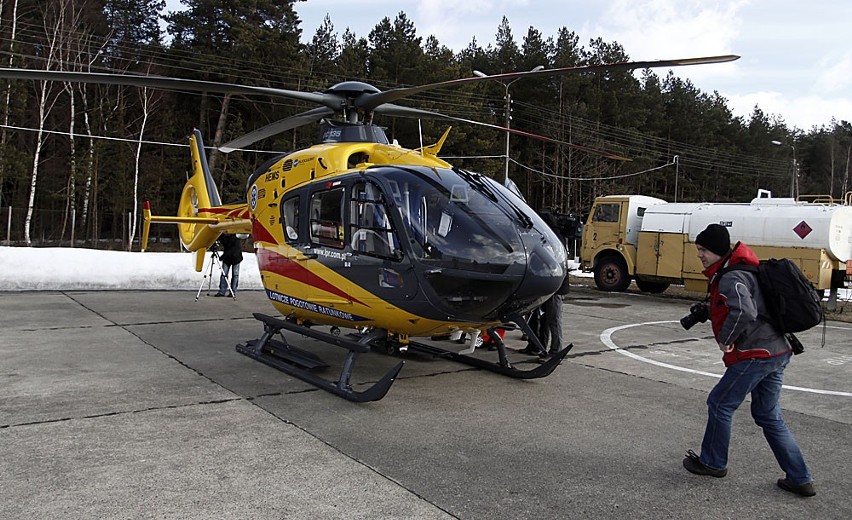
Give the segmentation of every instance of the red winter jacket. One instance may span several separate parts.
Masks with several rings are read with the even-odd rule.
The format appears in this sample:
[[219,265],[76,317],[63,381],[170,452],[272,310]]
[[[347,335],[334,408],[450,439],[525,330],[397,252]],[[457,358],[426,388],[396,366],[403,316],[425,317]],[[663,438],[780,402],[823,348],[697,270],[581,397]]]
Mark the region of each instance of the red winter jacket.
[[759,314],[768,315],[765,302],[754,274],[743,270],[734,270],[718,274],[722,268],[736,264],[759,265],[759,260],[755,253],[744,244],[738,242],[730,253],[702,272],[709,278],[710,308],[710,319],[716,340],[722,345],[734,345],[734,350],[723,354],[723,361],[726,367],[748,358],[768,358],[789,352],[791,349],[786,339],[769,323],[759,318]]

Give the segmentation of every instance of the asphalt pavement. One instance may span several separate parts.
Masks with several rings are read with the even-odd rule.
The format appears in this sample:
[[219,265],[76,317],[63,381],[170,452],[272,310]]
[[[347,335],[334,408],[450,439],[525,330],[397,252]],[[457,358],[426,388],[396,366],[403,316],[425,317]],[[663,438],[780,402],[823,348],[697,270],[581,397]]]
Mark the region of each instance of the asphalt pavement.
[[[735,416],[728,477],[716,479],[688,474],[680,464],[687,449],[699,451],[706,415],[705,397],[723,369],[707,323],[685,332],[676,321],[690,308],[686,300],[574,288],[564,301],[564,338],[575,347],[551,376],[536,380],[516,380],[446,360],[408,352],[398,357],[371,352],[358,358],[352,380],[357,390],[373,383],[402,358],[407,364],[383,401],[354,404],[236,353],[234,344],[258,337],[263,329],[252,312],[275,313],[262,291],[242,291],[236,299],[195,297],[195,291],[84,291],[0,293],[0,518],[512,518],[852,518],[852,345],[852,324],[834,322],[800,335],[807,349],[787,369],[781,406],[815,476],[818,496],[804,500],[775,487],[781,473],[746,404]],[[288,334],[295,344],[315,351],[332,366],[324,375],[334,379],[345,356],[341,350]],[[507,345],[517,350],[525,345],[517,331],[509,331]],[[532,369],[535,360],[512,352],[512,363]],[[447,340],[435,345],[462,349]],[[475,355],[497,359],[494,351]]]

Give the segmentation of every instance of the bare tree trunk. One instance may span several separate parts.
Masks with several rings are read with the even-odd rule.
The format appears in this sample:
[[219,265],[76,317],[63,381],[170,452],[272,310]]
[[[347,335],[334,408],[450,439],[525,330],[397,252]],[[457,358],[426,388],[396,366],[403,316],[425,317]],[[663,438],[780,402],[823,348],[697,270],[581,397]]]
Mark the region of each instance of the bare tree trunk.
[[91,192],[94,158],[94,151],[95,145],[88,113],[88,104],[85,90],[82,94],[84,120],[84,124],[88,138],[88,148],[86,154],[85,166],[86,178],[83,199],[81,230],[86,230]]
[[[30,234],[38,179],[40,154],[44,144],[44,128],[46,120],[59,96],[52,93],[51,82],[41,81],[38,84],[38,123],[36,143],[30,182],[30,191],[26,215],[24,223],[24,238],[27,246],[31,246],[32,242]],[[44,20],[45,24],[46,44],[45,70],[50,70],[58,60],[57,54],[61,43],[60,37],[70,29],[65,25],[66,17],[69,6],[69,2],[62,1],[56,12],[56,17],[52,25],[46,16]]]
[[[61,69],[63,62],[70,62],[73,54],[79,52],[80,46],[75,46],[79,36],[80,10],[74,10],[74,0],[59,0],[58,5],[53,4],[45,7],[42,17],[44,24],[45,37],[44,44],[44,70]],[[48,117],[60,96],[60,92],[53,93],[52,82],[37,82],[38,124],[30,183],[30,190],[24,226],[25,242],[27,246],[32,246],[31,231],[35,202],[41,153],[45,142],[44,128]],[[73,143],[75,98],[69,84],[63,88],[71,94],[72,169],[68,186],[68,194],[71,212],[77,211],[74,204],[75,190],[75,182],[74,178],[76,166],[73,156]],[[63,221],[62,237],[68,220]],[[72,245],[75,237],[72,229]],[[74,219],[72,216],[72,228]]]
[[[69,159],[70,167],[66,208],[66,219],[70,216],[70,244],[73,248],[76,242],[77,196],[77,186],[78,164],[76,152],[76,95],[75,86],[70,83],[64,83],[64,88],[70,98],[69,141],[70,148]],[[108,35],[103,41],[98,52],[92,53],[92,35],[74,23],[73,40],[68,41],[66,56],[64,63],[70,64],[74,71],[80,71],[91,70],[91,64],[101,56],[101,51],[109,40]],[[85,84],[79,84],[78,88],[82,98],[87,131],[91,141],[91,132],[88,122],[88,116],[87,89]],[[84,202],[83,229],[85,229],[86,212],[88,199]],[[62,236],[64,236],[65,222],[63,222],[63,229]],[[90,144],[90,154],[93,149]],[[87,183],[88,190],[90,178]]]
[[[24,223],[24,238],[26,246],[32,246],[30,233],[33,214],[38,174],[40,154],[44,141],[43,135],[45,120],[51,109],[53,104],[47,99],[51,94],[47,81],[41,81],[40,85],[38,126],[36,143],[34,154],[27,211]],[[55,101],[56,97],[52,99]]]
[[99,238],[99,226],[98,203],[98,176],[97,161],[95,161],[92,171],[93,171],[92,188],[92,202],[91,221],[92,233],[91,233],[93,244],[97,245]]
[[[99,188],[98,159],[97,155],[92,154],[93,161],[91,170],[92,174],[91,205],[91,234],[93,243],[97,245],[99,241],[100,226],[99,203]],[[119,87],[116,93],[115,105],[111,109],[100,106],[99,113],[103,116],[100,129],[105,135],[109,132],[107,124],[111,118],[117,114],[121,114],[124,108],[124,101],[123,90]],[[94,149],[93,141],[90,149]],[[123,217],[119,220],[123,223]]]
[[71,221],[70,232],[70,247],[74,247],[75,243],[76,201],[76,171],[75,122],[76,100],[73,86],[69,83],[64,83],[64,90],[68,93],[70,101],[69,106],[70,110],[69,127],[69,144],[70,148],[69,157],[69,176],[67,184],[65,211],[60,237],[64,237],[69,217]]
[[[213,142],[213,148],[208,161],[211,174],[215,171],[217,161],[221,154],[218,150],[222,143],[226,124],[229,105],[231,94],[225,94],[222,102],[222,106],[218,120]],[[222,183],[224,179],[221,179],[219,188],[221,192],[223,189]]]
[[[91,195],[94,161],[95,143],[89,117],[88,89],[85,83],[78,86],[80,93],[83,106],[83,118],[84,124],[88,138],[88,148],[86,153],[85,166],[86,178],[83,201],[81,229],[85,232],[87,223],[89,206]],[[101,52],[93,54],[85,65],[80,67],[81,71],[91,71],[92,64],[99,58]],[[110,32],[99,49],[103,49],[113,32]]]
[[150,109],[151,102],[149,96],[149,88],[143,87],[141,91],[143,117],[139,134],[135,159],[135,164],[133,188],[132,215],[129,232],[128,251],[132,251],[132,246],[136,231],[138,203],[139,166],[143,137]]
[[[9,109],[11,90],[11,81],[7,81],[5,89],[5,100],[3,112],[3,125],[0,129],[0,149],[4,149],[8,138],[6,128],[9,123]],[[11,33],[9,47],[9,52],[8,67],[11,68],[13,64],[14,50],[15,41],[16,37],[18,0],[14,0],[11,15]],[[0,156],[0,206],[2,206],[2,201],[3,195],[2,190],[5,171],[5,159]],[[3,12],[4,2],[0,0],[0,15]]]

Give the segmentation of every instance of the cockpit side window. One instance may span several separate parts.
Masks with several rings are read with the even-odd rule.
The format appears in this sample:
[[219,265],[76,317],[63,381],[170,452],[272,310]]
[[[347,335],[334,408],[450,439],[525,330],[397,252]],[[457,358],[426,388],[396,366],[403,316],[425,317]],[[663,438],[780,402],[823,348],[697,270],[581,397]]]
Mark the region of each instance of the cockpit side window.
[[369,182],[358,182],[353,185],[350,206],[350,233],[351,247],[354,253],[397,260],[401,259],[401,253],[398,239],[380,192],[377,186]]
[[316,192],[311,196],[310,213],[310,230],[312,242],[322,245],[337,248],[344,248],[344,223],[343,219],[344,197],[344,188],[342,187]]
[[440,249],[435,247],[436,243],[445,242],[447,236],[453,227],[453,209],[449,207],[454,201],[452,194],[457,192],[464,195],[463,201],[467,201],[466,192],[463,186],[449,193],[445,192],[442,186],[437,186],[429,183],[407,182],[400,179],[390,181],[395,204],[399,207],[404,222],[412,239],[420,245],[426,258],[440,258],[441,254]]
[[298,241],[299,237],[299,204],[300,198],[296,196],[284,201],[282,205],[282,221],[285,233],[285,239],[287,243],[293,243]]

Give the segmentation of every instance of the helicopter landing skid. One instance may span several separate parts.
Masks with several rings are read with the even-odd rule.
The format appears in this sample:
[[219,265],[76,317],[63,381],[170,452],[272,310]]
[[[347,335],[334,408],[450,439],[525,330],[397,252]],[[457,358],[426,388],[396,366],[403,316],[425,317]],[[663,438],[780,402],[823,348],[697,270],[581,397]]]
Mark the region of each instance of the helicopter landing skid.
[[[366,390],[359,392],[353,390],[350,383],[352,369],[359,354],[369,352],[369,347],[360,342],[323,332],[263,314],[254,313],[254,317],[264,323],[264,332],[261,338],[236,345],[237,352],[268,365],[319,388],[354,402],[366,402],[379,400],[384,397],[404,365],[404,360],[392,368],[376,383]],[[271,338],[283,329],[316,339],[349,351],[337,380],[330,381],[313,374],[309,371],[329,366],[314,354],[291,346],[282,338],[282,342]]]
[[468,355],[458,353],[430,345],[413,342],[409,342],[409,351],[415,351],[451,360],[518,379],[532,379],[545,377],[551,374],[574,345],[571,344],[549,358],[545,362],[530,370],[521,370],[513,366],[508,360],[503,342],[499,341],[499,336],[493,335],[489,332],[490,336],[496,339],[499,362],[494,362]]

